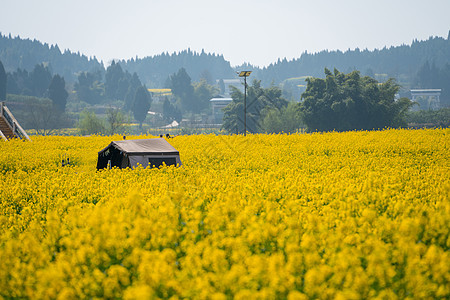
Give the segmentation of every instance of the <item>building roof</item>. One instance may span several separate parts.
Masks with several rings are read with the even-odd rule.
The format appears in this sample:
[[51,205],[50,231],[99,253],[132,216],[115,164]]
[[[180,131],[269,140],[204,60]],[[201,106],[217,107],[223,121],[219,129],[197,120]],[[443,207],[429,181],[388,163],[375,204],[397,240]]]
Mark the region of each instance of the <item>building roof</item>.
[[439,89],[411,89],[410,92],[415,93],[433,93],[440,92],[443,90]]
[[112,147],[117,149],[127,154],[131,155],[158,154],[164,154],[179,155],[179,152],[163,138],[155,138],[153,139],[143,139],[127,140],[113,141],[105,148],[98,153],[100,154],[106,151]]
[[230,98],[213,98],[209,101],[212,102],[230,102],[234,99]]

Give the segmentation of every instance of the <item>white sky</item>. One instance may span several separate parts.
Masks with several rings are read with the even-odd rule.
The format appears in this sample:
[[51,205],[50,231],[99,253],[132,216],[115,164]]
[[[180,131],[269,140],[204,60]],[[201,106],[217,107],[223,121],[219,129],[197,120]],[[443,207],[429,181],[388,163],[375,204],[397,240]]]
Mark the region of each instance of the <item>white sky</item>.
[[323,50],[380,48],[412,43],[412,39],[424,40],[431,36],[447,37],[450,27],[450,0],[307,0],[189,0],[76,0],[2,0],[0,7],[0,32],[24,38],[36,39],[51,44],[58,44],[61,50],[68,49],[101,59],[106,63],[114,58],[127,59],[137,56],[142,57],[187,49],[222,54],[234,66],[245,62],[264,67],[280,58],[298,58],[305,50],[311,53]]

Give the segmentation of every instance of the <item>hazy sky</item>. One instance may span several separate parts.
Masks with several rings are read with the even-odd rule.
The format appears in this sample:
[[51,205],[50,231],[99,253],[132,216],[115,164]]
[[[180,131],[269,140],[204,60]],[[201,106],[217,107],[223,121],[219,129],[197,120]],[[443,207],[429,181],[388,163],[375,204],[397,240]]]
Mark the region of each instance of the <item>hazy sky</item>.
[[106,63],[114,58],[142,57],[187,49],[222,54],[233,66],[246,62],[263,67],[282,58],[298,58],[305,50],[311,53],[323,50],[364,48],[373,49],[412,43],[412,39],[424,40],[431,36],[447,37],[450,27],[450,0],[307,0],[219,0],[127,0],[2,0],[0,12],[0,32],[38,40],[59,46],[61,50],[68,49],[101,59]]

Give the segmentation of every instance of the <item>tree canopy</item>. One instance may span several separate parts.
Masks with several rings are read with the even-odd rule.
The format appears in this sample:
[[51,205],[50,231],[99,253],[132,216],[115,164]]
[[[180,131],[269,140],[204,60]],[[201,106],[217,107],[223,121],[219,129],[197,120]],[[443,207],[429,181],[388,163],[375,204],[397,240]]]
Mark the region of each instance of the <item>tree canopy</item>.
[[[246,111],[246,130],[251,133],[263,132],[263,128],[261,123],[266,111],[270,109],[275,109],[279,110],[286,106],[289,103],[281,96],[282,92],[278,87],[273,86],[269,88],[262,88],[259,80],[254,80],[251,86],[248,86],[247,90]],[[232,87],[233,91],[231,96],[233,100],[224,110],[223,127],[228,132],[237,134],[244,133],[244,94],[239,89]]]
[[104,87],[102,80],[102,75],[100,71],[95,72],[81,72],[78,76],[78,80],[74,86],[74,90],[76,91],[77,97],[79,100],[83,101],[92,105],[96,104],[101,103],[105,96]]
[[196,106],[194,95],[194,88],[191,83],[191,79],[190,77],[184,68],[180,68],[177,73],[170,76],[171,89],[174,96],[177,97],[184,111],[195,111],[197,107]]
[[7,76],[3,65],[1,61],[0,62],[0,101],[2,101],[6,100],[6,88]]
[[27,70],[17,69],[15,72],[7,74],[7,82],[8,80],[7,91],[8,94],[18,94],[30,96],[41,97],[46,97],[47,95],[48,88],[52,79],[52,75],[48,66],[43,64],[37,64],[31,72],[25,71]]
[[139,86],[141,87],[137,88],[136,93],[134,98],[133,113],[134,118],[140,123],[140,127],[142,127],[142,123],[143,123],[146,117],[152,101],[151,96],[147,89],[146,90],[145,86]]
[[408,98],[395,99],[400,87],[392,78],[381,84],[374,79],[367,76],[361,77],[358,70],[347,74],[342,73],[335,69],[333,74],[330,70],[325,69],[326,78],[308,78],[306,91],[302,95],[303,101],[300,105],[300,110],[303,115],[304,122],[310,131],[324,131],[368,130],[389,127],[407,126],[404,119],[407,110],[411,107],[412,103]]
[[65,79],[57,74],[55,75],[54,75],[50,84],[48,88],[48,95],[49,97],[52,101],[54,108],[59,112],[63,112],[65,111],[68,95],[68,93],[65,88]]

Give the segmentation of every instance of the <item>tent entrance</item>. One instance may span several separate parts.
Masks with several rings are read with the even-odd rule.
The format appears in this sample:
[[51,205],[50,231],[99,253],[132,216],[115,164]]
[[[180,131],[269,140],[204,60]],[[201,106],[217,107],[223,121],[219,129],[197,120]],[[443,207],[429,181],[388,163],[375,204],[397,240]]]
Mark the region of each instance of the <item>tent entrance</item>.
[[172,165],[176,165],[176,158],[174,157],[166,157],[164,158],[148,158],[149,165],[152,167],[159,167],[163,165],[164,162],[167,166]]

